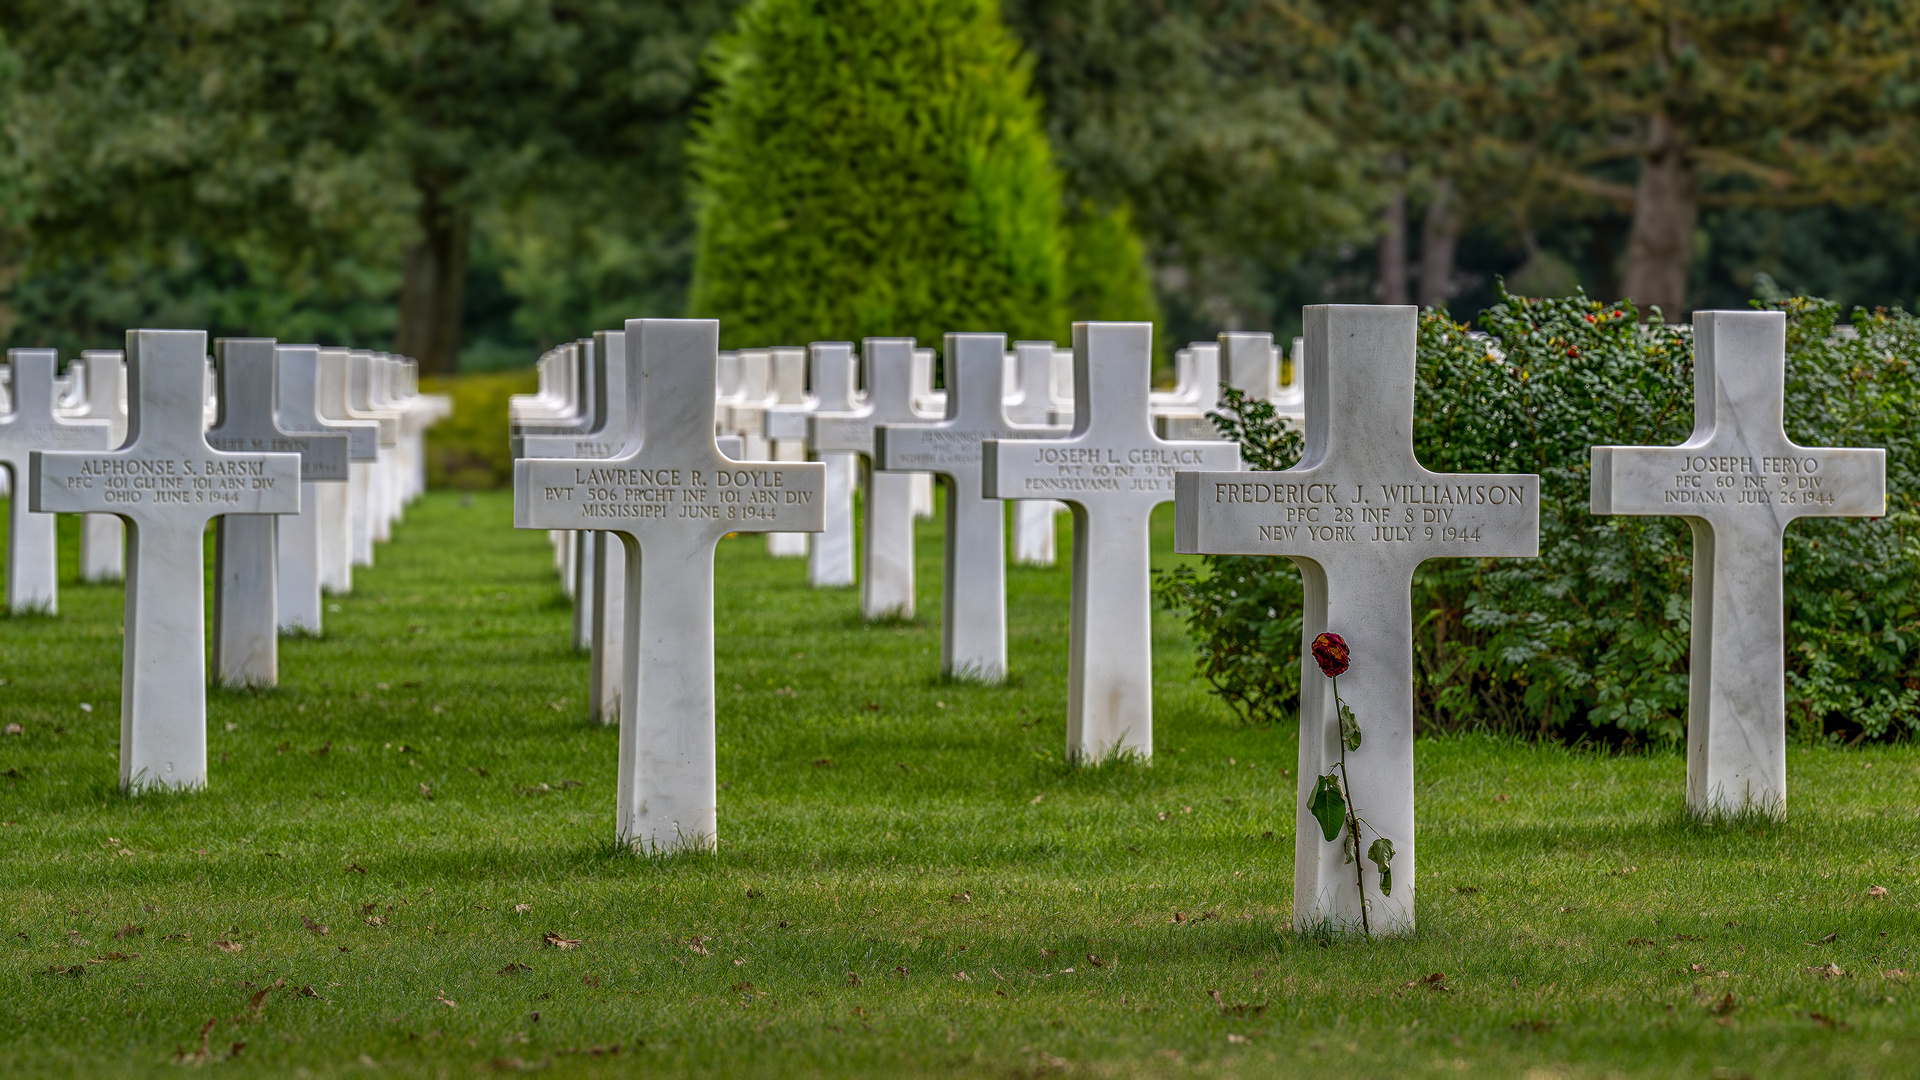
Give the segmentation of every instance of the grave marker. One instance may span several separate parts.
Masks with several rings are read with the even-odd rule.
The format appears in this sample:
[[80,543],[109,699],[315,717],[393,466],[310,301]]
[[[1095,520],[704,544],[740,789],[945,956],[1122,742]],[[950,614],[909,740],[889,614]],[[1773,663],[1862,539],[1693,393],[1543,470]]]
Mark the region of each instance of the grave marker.
[[1020,427],[1007,422],[1003,412],[1002,379],[1005,351],[1004,334],[955,333],[946,335],[946,418],[936,422],[879,425],[876,436],[876,462],[881,469],[933,472],[948,479],[943,596],[942,672],[948,676],[996,683],[1006,676],[1004,509],[998,500],[983,496],[981,443],[987,439],[1054,438],[1068,434],[1067,427]]
[[32,455],[30,488],[35,511],[74,513],[116,512],[130,525],[124,625],[120,765],[122,787],[200,787],[207,781],[203,533],[208,520],[225,514],[297,513],[300,461],[296,454],[266,453],[230,454],[213,449],[204,438],[204,372],[206,335],[200,331],[136,330],[128,332],[129,436],[123,448],[99,452],[37,452]]
[[[84,394],[77,418],[107,421],[110,431],[107,448],[115,448],[124,440],[126,431],[125,375],[124,355],[119,350],[85,350],[77,363]],[[112,514],[83,514],[79,546],[79,578],[84,582],[96,583],[123,580],[125,530],[120,519]]]
[[318,408],[319,380],[318,347],[311,345],[276,346],[277,423],[295,438],[316,437],[345,440],[343,451],[325,459],[303,457],[300,512],[276,519],[277,598],[280,633],[320,634],[323,629],[323,571],[334,543],[344,543],[344,527],[330,539],[327,512],[337,507],[336,515],[344,515],[352,461],[369,461],[377,454],[377,425],[333,422],[321,417]]
[[1156,506],[1173,500],[1176,471],[1207,471],[1211,476],[1241,468],[1238,445],[1217,440],[1172,442],[1155,436],[1149,409],[1152,368],[1150,323],[1085,322],[1074,324],[1075,424],[1069,437],[1056,440],[989,440],[984,443],[984,482],[988,498],[1060,498],[1071,506],[1074,520],[1067,732],[1067,755],[1074,760],[1099,760],[1119,752],[1152,755],[1152,671],[1149,521]]
[[[1005,405],[1006,417],[1014,424],[1046,425],[1054,422],[1052,414],[1055,406],[1051,393],[1055,349],[1052,341],[1023,341],[1015,343],[1012,364],[1008,373],[1012,386]],[[1056,513],[1066,508],[1061,502],[1051,499],[1023,499],[1012,502],[1012,550],[1014,561],[1019,564],[1046,567],[1054,565],[1056,558]]]
[[1590,503],[1594,514],[1682,517],[1690,524],[1694,545],[1688,734],[1688,806],[1696,815],[1715,816],[1755,809],[1775,817],[1784,814],[1786,793],[1783,557],[1784,531],[1794,518],[1885,515],[1885,450],[1799,447],[1784,433],[1785,315],[1777,311],[1704,311],[1695,313],[1695,429],[1678,447],[1593,447]]
[[[212,666],[216,682],[229,687],[270,687],[277,684],[277,640],[281,625],[279,596],[281,528],[297,536],[303,523],[310,525],[316,520],[303,500],[300,513],[281,516],[227,514],[216,521]],[[217,339],[215,345],[219,408],[218,424],[206,435],[208,446],[227,453],[294,453],[300,455],[302,496],[319,480],[345,481],[348,473],[348,437],[340,434],[292,434],[282,427],[278,410],[280,355],[273,339]],[[318,607],[317,577],[312,606]],[[317,630],[319,613],[312,611],[313,625]]]
[[10,474],[11,489],[6,565],[7,608],[12,613],[57,613],[57,541],[55,516],[30,507],[28,476],[31,456],[35,451],[105,449],[110,445],[110,425],[104,420],[70,420],[57,415],[55,382],[57,353],[50,349],[10,349],[7,356],[11,379],[11,411],[0,415],[0,462]]
[[1380,894],[1376,866],[1365,867],[1366,899],[1374,932],[1409,933],[1414,927],[1415,872],[1411,575],[1423,560],[1442,557],[1535,556],[1538,548],[1538,476],[1434,473],[1417,462],[1412,443],[1417,308],[1326,305],[1305,308],[1306,450],[1299,464],[1287,471],[1230,474],[1183,472],[1176,477],[1176,548],[1179,552],[1287,556],[1300,567],[1304,588],[1301,714],[1296,810],[1294,914],[1296,929],[1359,927],[1362,901],[1340,839],[1328,843],[1307,807],[1312,786],[1338,762],[1339,727],[1328,685],[1311,655],[1310,642],[1325,630],[1341,634],[1351,647],[1352,666],[1339,685],[1365,736],[1362,746],[1346,755],[1354,804],[1370,831],[1393,844],[1391,895]]
[[713,556],[716,543],[730,532],[818,531],[822,467],[812,463],[737,462],[722,455],[716,446],[711,409],[716,387],[718,323],[712,320],[637,319],[626,322],[626,359],[639,406],[622,453],[607,459],[545,460],[523,458],[515,462],[516,527],[601,529],[621,534],[627,565],[625,668],[615,831],[622,842],[645,852],[713,847],[718,834],[714,688]]
[[[876,467],[870,472],[864,510],[865,524],[860,581],[863,618],[870,620],[889,618],[912,619],[915,605],[914,542],[914,484],[917,473],[881,471]],[[867,391],[865,401],[840,414],[814,414],[809,421],[809,435],[816,452],[857,454],[875,459],[875,429],[881,424],[922,422],[928,419],[913,407],[914,338],[867,338],[862,342],[861,359]]]
[[[858,482],[859,454],[851,451],[813,448],[814,457],[824,466],[823,531],[807,546],[810,584],[816,588],[850,587],[856,583],[853,517],[853,494]],[[808,448],[809,419],[820,414],[847,418],[856,415],[855,368],[850,342],[816,342],[809,345],[808,357],[814,393],[803,408],[777,407],[767,414],[768,431],[777,446],[792,445]],[[808,534],[797,534],[804,542]]]

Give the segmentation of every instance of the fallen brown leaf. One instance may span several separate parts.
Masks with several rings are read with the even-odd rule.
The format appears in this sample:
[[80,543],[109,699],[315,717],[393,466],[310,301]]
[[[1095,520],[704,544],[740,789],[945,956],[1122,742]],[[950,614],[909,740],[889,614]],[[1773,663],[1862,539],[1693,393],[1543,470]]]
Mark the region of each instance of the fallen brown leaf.
[[581,946],[581,941],[577,939],[567,939],[552,930],[543,934],[542,940],[546,946],[556,948],[562,951],[570,950]]
[[1866,895],[1869,897],[1883,897],[1887,895],[1889,891],[1885,886],[1875,885],[1869,888]]
[[1715,1016],[1724,1017],[1731,1015],[1739,1006],[1734,994],[1729,992],[1708,1007]]
[[221,951],[231,953],[237,953],[245,948],[244,943],[222,939],[211,943],[212,947]]
[[327,936],[330,932],[329,927],[317,923],[310,918],[303,914],[301,917],[305,929],[314,934],[321,936]]
[[1806,971],[1823,979],[1829,979],[1848,976],[1849,973],[1836,964],[1831,962],[1827,964],[1815,967],[1808,967]]

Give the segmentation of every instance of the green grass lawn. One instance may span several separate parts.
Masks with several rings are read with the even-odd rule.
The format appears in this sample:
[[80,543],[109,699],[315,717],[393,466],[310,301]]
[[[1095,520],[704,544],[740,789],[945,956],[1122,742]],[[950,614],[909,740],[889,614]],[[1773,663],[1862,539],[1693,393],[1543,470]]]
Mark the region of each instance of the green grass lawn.
[[[1064,767],[1067,571],[1010,569],[1011,684],[993,689],[938,680],[939,530],[922,532],[918,622],[865,627],[852,592],[808,589],[802,560],[769,561],[758,537],[723,541],[718,554],[720,845],[716,854],[642,860],[612,844],[616,733],[585,720],[586,658],[574,653],[544,534],[512,530],[509,495],[429,496],[329,612],[326,638],[284,642],[278,692],[211,694],[209,791],[129,800],[116,791],[121,590],[73,584],[71,518],[60,617],[0,620],[0,720],[23,728],[0,744],[0,1074],[174,1075],[177,1058],[232,1074],[436,1076],[538,1067],[571,1074],[1329,1075],[1895,1076],[1920,1074],[1920,1024],[1906,970],[1920,974],[1919,755],[1911,746],[1790,752],[1790,821],[1766,827],[1695,827],[1683,817],[1684,760],[1676,753],[1613,757],[1468,737],[1419,744],[1420,932],[1412,939],[1328,946],[1290,933],[1293,732],[1240,727],[1191,680],[1191,647],[1164,614],[1156,627],[1157,754],[1150,766]],[[1170,561],[1170,514],[1161,515],[1155,546]]]

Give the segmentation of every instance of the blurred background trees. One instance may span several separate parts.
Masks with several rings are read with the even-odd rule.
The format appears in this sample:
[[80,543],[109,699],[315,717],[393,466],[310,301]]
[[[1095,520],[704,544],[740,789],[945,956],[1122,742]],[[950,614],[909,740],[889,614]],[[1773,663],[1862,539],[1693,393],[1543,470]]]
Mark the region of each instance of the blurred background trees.
[[[894,57],[923,106],[940,99],[936,74],[970,65],[1029,82],[1046,140],[1055,199],[1052,253],[1036,240],[1031,256],[1056,268],[1057,339],[1070,318],[1160,311],[1171,342],[1243,327],[1296,333],[1301,304],[1330,301],[1446,303],[1460,319],[1494,303],[1497,277],[1519,292],[1632,297],[1673,319],[1777,289],[1855,304],[1912,306],[1920,289],[1915,119],[1920,97],[1920,9],[1891,0],[1530,0],[982,0],[1022,50],[1016,57],[954,39],[965,59],[903,49]],[[542,348],[635,315],[688,314],[694,281],[742,286],[744,271],[696,265],[699,234],[695,184],[688,139],[704,114],[716,136],[732,54],[712,43],[739,26],[740,0],[376,0],[345,6],[271,0],[0,0],[0,331],[11,345],[106,346],[129,325],[167,324],[397,348],[444,372],[528,364]],[[874,41],[875,20],[928,18],[957,4],[751,0],[823,26],[815,83],[871,93],[886,64],[832,42]],[[831,293],[861,270],[842,223],[821,233],[816,268],[784,263],[782,296]],[[798,137],[738,143],[734,204],[752,208],[752,175],[793,186]],[[811,144],[830,159],[836,123],[816,116]]]

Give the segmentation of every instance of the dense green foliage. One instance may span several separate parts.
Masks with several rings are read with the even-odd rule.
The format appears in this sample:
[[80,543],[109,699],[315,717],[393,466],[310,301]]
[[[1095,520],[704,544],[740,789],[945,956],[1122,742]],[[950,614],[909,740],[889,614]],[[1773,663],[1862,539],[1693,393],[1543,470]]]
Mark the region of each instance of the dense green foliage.
[[427,474],[429,487],[480,490],[512,487],[512,457],[508,426],[504,421],[512,395],[534,393],[537,381],[531,368],[506,371],[424,379],[422,391],[450,395],[455,411],[429,429],[426,436]]
[[[716,594],[720,847],[714,855],[640,860],[611,845],[617,733],[584,718],[587,659],[573,651],[544,533],[512,530],[509,495],[432,495],[412,509],[350,595],[331,598],[325,637],[284,642],[279,690],[210,695],[211,789],[191,796],[124,798],[115,790],[121,589],[73,584],[75,519],[65,518],[62,616],[0,620],[0,746],[1,1073],[10,1076],[447,1077],[539,1070],[542,1076],[1516,1076],[1563,1065],[1568,1076],[1895,1077],[1920,1054],[1920,1006],[1906,982],[1920,959],[1913,910],[1920,753],[1910,746],[1790,749],[1791,820],[1751,830],[1697,827],[1684,818],[1679,754],[1608,756],[1470,737],[1419,741],[1419,935],[1333,949],[1289,933],[1296,748],[1291,729],[1242,727],[1200,690],[1178,622],[1156,618],[1156,752],[1152,765],[1073,770],[1062,765],[1068,570],[1008,569],[1011,686],[987,687],[938,680],[940,535],[930,522],[919,533],[920,621],[865,625],[846,591],[807,588],[802,561],[767,559],[756,537],[720,543]],[[1172,562],[1168,507],[1154,521],[1156,563]]]
[[[1685,524],[1674,518],[1596,517],[1588,513],[1590,446],[1677,444],[1692,430],[1691,337],[1686,327],[1636,324],[1632,311],[1579,297],[1545,300],[1509,296],[1483,316],[1484,337],[1436,312],[1421,318],[1415,444],[1421,462],[1434,470],[1536,473],[1543,479],[1539,559],[1434,560],[1417,572],[1414,590],[1417,715],[1428,730],[1482,728],[1545,736],[1677,741],[1685,724],[1692,545]],[[1789,713],[1803,737],[1879,737],[1920,731],[1920,541],[1920,433],[1911,420],[1920,395],[1920,320],[1901,312],[1855,312],[1853,337],[1834,333],[1837,312],[1831,303],[1801,298],[1778,301],[1788,316],[1787,430],[1801,445],[1882,446],[1888,450],[1889,517],[1882,519],[1806,519],[1788,528],[1786,547]],[[1272,722],[1291,707],[1297,688],[1299,576],[1280,560],[1212,557],[1208,576],[1177,569],[1158,585],[1163,600],[1184,611],[1202,647],[1202,670],[1246,717]],[[1222,423],[1259,468],[1290,465],[1299,455],[1270,415],[1249,410]]]
[[1019,43],[1005,30],[992,0],[758,0],[741,11],[736,31],[716,44],[712,70],[718,83],[691,146],[700,234],[690,311],[721,320],[722,344],[730,347],[889,335],[938,342],[947,330],[998,330],[1020,339],[1059,337],[1063,294],[1060,190]]
[[[1065,300],[1062,306],[1069,321],[1134,321],[1159,322],[1159,311],[1144,253],[1132,225],[1131,211],[1123,204],[1104,210],[1088,206],[1079,207],[1065,218]],[[1155,342],[1164,346],[1163,334],[1156,332]],[[1070,333],[1057,340],[1070,340]]]

